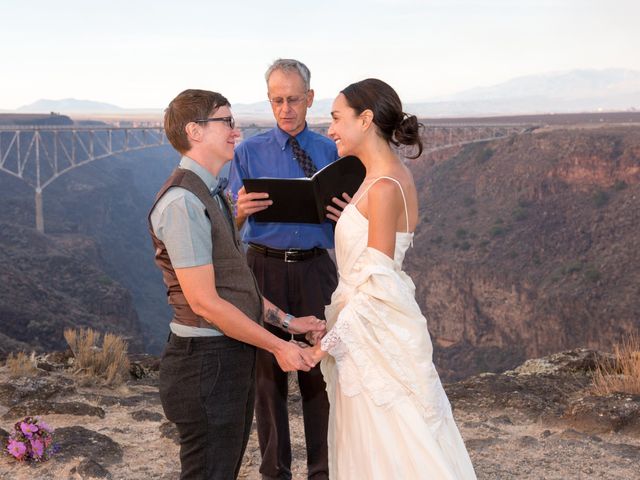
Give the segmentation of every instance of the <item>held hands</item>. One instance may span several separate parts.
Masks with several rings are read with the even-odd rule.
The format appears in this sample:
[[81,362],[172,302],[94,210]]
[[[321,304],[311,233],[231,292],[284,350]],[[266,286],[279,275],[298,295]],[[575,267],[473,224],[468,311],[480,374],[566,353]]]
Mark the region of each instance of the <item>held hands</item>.
[[306,339],[313,347],[307,348],[310,358],[314,365],[320,362],[324,357],[328,355],[328,352],[322,350],[320,341],[326,334],[326,329],[323,331],[312,331],[308,332],[305,336]]
[[326,210],[328,211],[326,215],[329,219],[337,222],[347,204],[351,202],[352,198],[347,193],[343,192],[342,195],[343,200],[336,197],[332,197],[332,201],[338,208],[332,205],[327,205]]
[[312,347],[305,349],[305,351],[307,354],[307,358],[312,362],[314,366],[321,361],[324,357],[328,355],[328,353],[322,350],[319,342]]
[[316,365],[327,353],[320,349],[319,341],[326,333],[326,324],[325,320],[319,319],[314,316],[306,316],[304,317],[296,317],[292,319],[287,330],[293,334],[305,334],[305,338],[314,346],[310,348],[307,344],[293,340],[285,342],[286,346],[281,346],[274,354],[278,363],[283,371],[292,371],[297,370],[308,371]]
[[302,348],[295,343],[282,340],[282,342],[274,353],[277,361],[281,369],[286,372],[299,370],[308,371],[318,362],[314,362],[313,356],[310,352],[311,348]]
[[324,335],[326,332],[326,322],[313,316],[307,316],[303,317],[294,317],[289,324],[287,331],[293,334],[307,334],[312,332]]
[[326,329],[323,331],[310,331],[306,333],[305,337],[308,342],[313,346],[315,345],[323,338],[326,333]]
[[302,355],[306,364],[312,368],[320,362],[328,353],[322,350],[319,342],[313,346],[309,346],[308,344],[291,339],[289,342],[294,344],[298,346],[302,349]]
[[268,199],[268,193],[254,192],[248,194],[243,186],[238,192],[238,198],[236,203],[237,213],[237,217],[244,219],[250,215],[265,209],[273,203],[273,201]]

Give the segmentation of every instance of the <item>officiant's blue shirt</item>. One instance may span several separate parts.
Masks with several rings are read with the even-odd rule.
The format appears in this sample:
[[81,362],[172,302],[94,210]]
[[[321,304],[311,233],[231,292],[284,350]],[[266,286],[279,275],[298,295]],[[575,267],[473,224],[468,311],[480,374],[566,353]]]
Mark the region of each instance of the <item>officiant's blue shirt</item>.
[[[295,159],[289,141],[289,135],[278,127],[273,129],[247,139],[236,147],[229,177],[229,189],[235,200],[245,178],[275,177],[280,178],[298,178],[306,176]],[[319,224],[256,222],[250,215],[242,231],[243,242],[259,244],[280,249],[294,248],[298,249],[323,248],[334,248],[333,223],[329,221]],[[336,160],[338,156],[334,141],[311,130],[305,125],[305,129],[295,137],[301,146],[311,157],[318,170]]]

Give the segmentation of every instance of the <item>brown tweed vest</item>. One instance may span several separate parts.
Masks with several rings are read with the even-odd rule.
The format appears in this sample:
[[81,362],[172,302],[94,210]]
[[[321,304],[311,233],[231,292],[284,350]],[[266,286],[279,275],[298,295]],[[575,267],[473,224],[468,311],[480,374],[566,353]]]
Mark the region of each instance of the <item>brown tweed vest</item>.
[[[192,192],[205,205],[207,217],[211,220],[212,252],[212,262],[214,267],[216,289],[219,296],[234,305],[254,321],[260,322],[263,307],[262,298],[253,274],[246,263],[246,259],[235,224],[221,209],[204,182],[194,173],[188,170],[177,168],[168,179],[158,193],[149,214],[149,229],[155,250],[155,260],[162,272],[163,280],[167,288],[168,301],[174,311],[174,321],[185,326],[216,329],[213,325],[193,312],[184,296],[165,246],[155,235],[151,225],[150,216],[157,202],[170,187],[179,186]],[[230,213],[230,207],[224,199],[224,206]]]

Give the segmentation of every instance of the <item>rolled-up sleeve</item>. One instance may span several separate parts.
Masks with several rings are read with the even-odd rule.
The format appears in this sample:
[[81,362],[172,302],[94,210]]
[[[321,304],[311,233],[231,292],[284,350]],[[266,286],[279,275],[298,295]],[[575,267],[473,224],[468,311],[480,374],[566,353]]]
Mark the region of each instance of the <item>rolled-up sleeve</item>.
[[[206,215],[204,205],[190,192],[180,189],[180,192],[173,192],[166,201],[158,204],[152,215],[152,223],[155,235],[164,243],[174,268],[184,268],[204,265],[212,263],[213,246],[211,236],[211,224],[209,219]],[[167,194],[171,193],[171,189]]]

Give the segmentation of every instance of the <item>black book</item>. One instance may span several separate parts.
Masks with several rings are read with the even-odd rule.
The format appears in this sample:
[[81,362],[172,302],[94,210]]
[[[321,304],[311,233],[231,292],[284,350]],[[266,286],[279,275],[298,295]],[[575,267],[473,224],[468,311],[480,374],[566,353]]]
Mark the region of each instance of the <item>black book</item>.
[[321,223],[326,220],[326,206],[332,204],[331,200],[334,196],[342,199],[343,191],[352,196],[357,191],[365,176],[365,168],[359,159],[354,156],[345,156],[317,171],[311,178],[266,178],[244,179],[243,182],[246,192],[266,192],[274,203],[266,209],[252,215],[253,219],[258,222],[313,223]]

